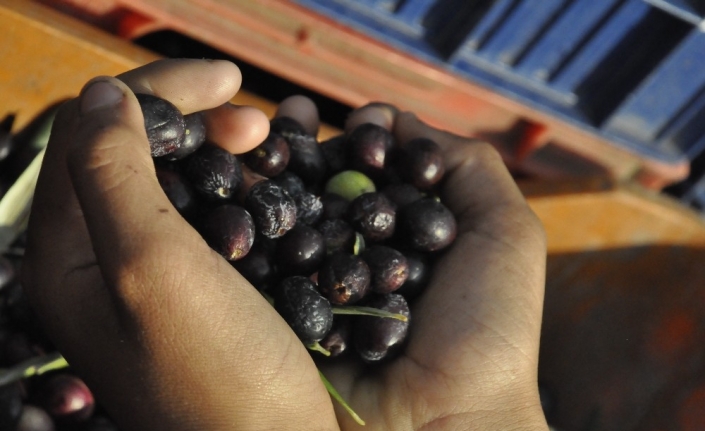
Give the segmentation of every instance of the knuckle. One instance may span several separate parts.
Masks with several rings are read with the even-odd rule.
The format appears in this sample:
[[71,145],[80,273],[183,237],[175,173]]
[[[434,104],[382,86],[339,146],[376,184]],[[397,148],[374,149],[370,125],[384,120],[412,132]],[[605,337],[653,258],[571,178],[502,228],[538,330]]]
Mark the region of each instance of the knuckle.
[[[524,250],[533,254],[538,253],[545,254],[546,250],[546,234],[544,226],[541,221],[526,203],[516,203],[500,210],[505,214],[505,221],[499,223],[500,227],[499,231],[505,232],[508,236],[512,238],[514,243],[517,248]],[[506,214],[513,214],[507,218]]]
[[71,146],[67,156],[70,163],[79,163],[88,167],[97,166],[101,166],[107,163],[111,157],[111,148],[117,137],[115,128],[108,126],[98,119],[89,125],[83,128],[77,132],[74,138],[74,145]]
[[119,263],[116,266],[114,270],[105,275],[106,281],[117,295],[126,299],[133,297],[135,289],[141,284],[141,274],[145,271],[142,269],[143,263],[142,264],[143,256],[134,253],[128,256],[122,256]]
[[[123,166],[125,151],[121,147],[130,139],[136,139],[117,127],[98,124],[85,133],[80,133],[75,137],[78,145],[73,145],[67,154],[67,164],[74,175],[79,175],[82,181],[99,181],[101,190],[107,192],[121,186],[136,172],[132,169],[127,169]],[[140,159],[135,159],[136,164]]]

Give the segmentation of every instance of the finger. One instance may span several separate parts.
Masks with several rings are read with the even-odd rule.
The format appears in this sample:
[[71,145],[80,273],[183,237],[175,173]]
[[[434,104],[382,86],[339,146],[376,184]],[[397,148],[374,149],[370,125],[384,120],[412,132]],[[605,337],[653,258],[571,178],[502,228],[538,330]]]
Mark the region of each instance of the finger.
[[461,221],[475,224],[480,221],[501,221],[506,217],[490,217],[491,213],[503,211],[505,205],[526,207],[525,201],[518,187],[496,151],[488,144],[481,141],[462,137],[427,126],[411,113],[400,113],[394,120],[394,134],[402,145],[416,138],[427,138],[437,143],[443,151],[445,168],[448,172],[443,189],[444,201],[455,213],[463,216]]
[[[130,71],[117,76],[136,93],[147,93],[170,100],[185,114],[200,111],[205,111],[206,132],[209,140],[234,154],[246,152],[262,142],[268,133],[268,120],[263,112],[253,107],[237,106],[229,103],[241,86],[241,74],[237,66],[230,62],[220,60],[166,59],[149,64],[141,68]],[[184,91],[185,83],[189,84],[188,91]]]
[[[182,113],[187,114],[198,111],[206,111],[204,119],[206,123],[207,135],[212,142],[233,153],[239,153],[247,151],[263,141],[268,131],[265,114],[253,107],[239,107],[228,103],[238,91],[241,83],[241,73],[235,65],[228,61],[219,61],[184,59],[168,59],[155,62],[138,69],[127,72],[117,77],[125,83],[136,93],[147,93],[170,100]],[[188,89],[196,91],[183,92],[184,83],[195,84]]]
[[[63,104],[59,109],[53,123],[51,137],[44,156],[34,195],[28,229],[28,246],[23,265],[26,269],[35,262],[63,262],[71,266],[81,266],[87,263],[88,255],[92,255],[86,229],[73,229],[77,226],[83,227],[82,214],[71,185],[65,165],[65,149],[63,144],[72,136],[76,127],[75,116],[77,109],[76,101],[72,100]],[[47,275],[49,280],[54,279],[65,269],[65,265],[50,265],[43,271],[23,271],[25,275]],[[70,253],[58,254],[56,248],[46,246],[46,244],[65,244]],[[36,284],[26,280],[28,285]],[[53,257],[60,258],[53,261]]]
[[320,123],[317,107],[312,100],[304,96],[298,95],[294,95],[283,100],[279,105],[275,114],[275,118],[280,117],[289,117],[298,121],[310,135],[317,136]]
[[[64,142],[75,135],[78,107],[76,99],[63,104],[58,111],[53,124],[51,138],[46,150],[34,195],[28,230],[28,242],[22,266],[22,284],[44,328],[53,340],[63,340],[62,333],[79,334],[87,322],[96,321],[108,306],[101,289],[84,289],[72,281],[79,271],[94,271],[95,258],[92,251],[92,244],[83,220],[83,214],[71,185],[66,166]],[[68,289],[58,288],[62,283],[72,287]]]
[[221,60],[166,59],[157,61],[119,75],[116,77],[124,82],[133,92],[151,94],[171,101],[183,114],[187,114],[220,106],[233,98],[241,86],[241,72],[233,62]]
[[[189,241],[189,229],[184,230],[184,222],[171,205],[156,179],[141,112],[138,102],[128,87],[117,79],[103,78],[89,83],[83,90],[79,104],[79,120],[74,139],[67,149],[67,160],[71,182],[78,198],[91,238],[100,239],[93,242],[93,248],[108,284],[119,285],[119,269],[122,264],[132,265],[135,259],[140,259],[141,250],[154,251],[154,244],[169,244],[177,239],[168,235],[183,230],[180,236]],[[137,239],[132,238],[137,230],[140,234]]]
[[[82,101],[74,100],[64,105],[57,116],[54,128],[38,183],[30,222],[28,253],[23,265],[25,286],[45,329],[69,360],[77,359],[77,364],[85,365],[87,358],[94,358],[96,351],[107,349],[105,341],[117,336],[122,340],[126,339],[124,329],[115,324],[112,300],[103,287],[100,270],[96,263],[92,245],[100,242],[91,240],[84,219],[84,213],[75,194],[67,169],[66,158],[70,145],[82,141],[85,137],[81,131],[81,106],[99,105],[112,95],[121,98],[128,92],[134,100],[134,96],[122,83],[112,78],[101,78],[97,82],[110,79],[120,85],[121,89],[108,93],[103,92],[102,96],[86,94]],[[146,143],[135,154],[145,153],[149,159],[149,149],[142,126],[142,141]],[[95,351],[86,350],[84,343],[93,341]],[[100,128],[106,125],[98,122],[93,127]],[[97,81],[93,81],[86,86],[90,89]],[[142,116],[137,116],[140,125]]]
[[542,306],[546,255],[544,231],[540,222],[529,208],[498,153],[488,144],[470,140],[428,127],[411,114],[400,114],[395,118],[394,131],[401,143],[419,137],[431,138],[443,148],[447,172],[442,192],[443,201],[454,213],[458,221],[459,233],[456,241],[434,269],[433,283],[415,309],[415,325],[408,351],[409,355],[429,366],[461,372],[477,365],[478,355],[478,348],[487,352],[496,352],[498,345],[504,346],[506,364],[529,372],[537,362]]
[[367,123],[371,123],[379,125],[391,131],[393,129],[393,125],[398,109],[392,105],[380,103],[371,103],[355,110],[351,112],[346,121],[344,127],[347,134],[360,125]]
[[234,154],[239,154],[247,152],[263,142],[269,133],[269,121],[266,115],[260,110],[253,107],[235,105],[227,103],[205,112],[204,118],[208,140]]
[[[64,104],[57,115],[44,159],[34,198],[33,220],[30,220],[30,249],[36,252],[37,259],[26,259],[27,267],[36,261],[41,268],[43,262],[50,262],[54,277],[46,280],[61,280],[61,273],[67,273],[73,268],[84,266],[95,259],[84,223],[82,213],[75,196],[66,167],[66,148],[74,137],[78,109],[75,100]],[[240,83],[240,71],[230,62],[214,62],[198,60],[162,60],[120,75],[120,79],[142,92],[150,92],[174,102],[186,113],[220,107],[236,93]],[[237,141],[242,128],[237,128],[229,134],[229,139]],[[65,249],[59,249],[53,244],[66,244]],[[235,123],[243,121],[235,114]],[[250,145],[246,136],[243,141]],[[41,275],[49,272],[42,269]],[[45,282],[36,286],[47,286]],[[38,272],[29,270],[24,273]]]

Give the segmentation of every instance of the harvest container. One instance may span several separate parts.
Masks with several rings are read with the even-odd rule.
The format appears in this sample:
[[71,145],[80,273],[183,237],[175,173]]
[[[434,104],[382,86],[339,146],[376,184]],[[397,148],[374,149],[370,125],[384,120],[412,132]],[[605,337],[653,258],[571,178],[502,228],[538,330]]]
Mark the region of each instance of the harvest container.
[[73,14],[131,40],[159,30],[173,30],[354,107],[379,99],[415,112],[434,125],[465,135],[478,136],[495,144],[514,171],[549,178],[607,175],[617,179],[634,179],[655,190],[682,180],[688,175],[689,161],[703,149],[701,112],[705,102],[700,90],[705,82],[702,35],[697,26],[701,9],[689,7],[684,1],[602,0],[501,0],[497,1],[431,0],[264,0],[242,1],[204,0],[100,0],[89,2],[74,0],[38,0]]
[[535,108],[553,113],[562,120],[578,125],[649,157],[672,163],[698,155],[705,146],[705,125],[697,121],[704,114],[705,98],[700,94],[705,86],[705,37],[699,27],[703,9],[689,5],[698,2],[626,0],[511,0],[489,1],[408,0],[404,1],[295,0],[300,4],[325,14],[417,57],[440,65],[456,73]]
[[385,0],[295,0],[301,4],[423,60],[433,63],[533,108],[551,113],[559,120],[575,125],[645,158],[674,166],[694,158],[705,150],[705,40],[700,27],[705,9],[700,1],[606,0],[502,0],[498,1],[426,0],[389,1]]

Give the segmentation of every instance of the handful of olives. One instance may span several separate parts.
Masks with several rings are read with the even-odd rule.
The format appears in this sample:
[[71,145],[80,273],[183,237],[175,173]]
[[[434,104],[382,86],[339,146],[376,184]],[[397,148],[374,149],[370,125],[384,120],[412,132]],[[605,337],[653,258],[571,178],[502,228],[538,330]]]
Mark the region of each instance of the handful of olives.
[[208,142],[201,113],[184,116],[171,103],[153,96],[139,96],[157,174],[164,192],[181,215],[194,226],[212,248],[224,257],[256,288],[265,295],[306,346],[331,357],[354,353],[369,364],[391,358],[404,344],[410,321],[409,303],[421,295],[429,279],[435,257],[453,243],[457,232],[456,219],[435,193],[446,172],[440,147],[430,139],[415,139],[401,147],[387,129],[368,122],[348,133],[320,142],[291,117],[272,118],[269,136],[256,148],[238,157]]

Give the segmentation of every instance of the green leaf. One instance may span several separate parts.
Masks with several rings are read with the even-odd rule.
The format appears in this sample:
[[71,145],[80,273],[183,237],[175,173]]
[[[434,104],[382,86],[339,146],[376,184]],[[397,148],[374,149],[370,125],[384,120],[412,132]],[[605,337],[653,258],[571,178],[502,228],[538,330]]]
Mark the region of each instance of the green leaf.
[[363,426],[366,424],[359,416],[348,404],[337,391],[333,386],[322,373],[319,369],[319,374],[322,381],[324,385],[329,393],[351,416],[357,423]]
[[68,362],[59,352],[47,355],[31,358],[16,365],[8,369],[0,370],[0,386],[15,382],[29,377],[41,375],[48,372],[65,368],[69,366]]
[[6,193],[0,201],[0,251],[5,251],[26,228],[35,187],[45,150],[41,150],[39,153]]
[[391,318],[405,322],[409,319],[404,315],[370,307],[358,306],[333,306],[332,308],[333,314],[348,315],[361,315],[385,318]]

